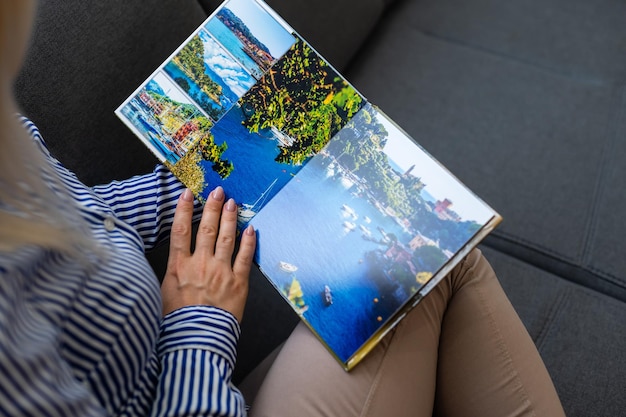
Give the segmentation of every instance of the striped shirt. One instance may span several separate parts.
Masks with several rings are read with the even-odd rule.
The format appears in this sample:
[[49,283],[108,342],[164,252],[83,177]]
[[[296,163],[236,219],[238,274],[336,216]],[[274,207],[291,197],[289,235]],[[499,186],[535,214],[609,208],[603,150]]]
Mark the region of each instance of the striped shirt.
[[[144,255],[144,251],[155,247],[168,236],[178,198],[184,187],[164,166],[157,166],[153,173],[96,187],[87,187],[48,153],[37,128],[25,118],[23,123],[61,179],[68,192],[79,204],[80,213],[103,252],[93,264],[77,262],[76,258],[35,247],[27,247],[10,253],[0,252],[0,415],[41,416],[106,415],[129,416],[236,416],[245,415],[244,399],[231,382],[240,330],[238,322],[230,313],[208,306],[192,306],[176,310],[161,319],[161,296],[158,281]],[[93,254],[85,253],[82,258],[93,259]]]

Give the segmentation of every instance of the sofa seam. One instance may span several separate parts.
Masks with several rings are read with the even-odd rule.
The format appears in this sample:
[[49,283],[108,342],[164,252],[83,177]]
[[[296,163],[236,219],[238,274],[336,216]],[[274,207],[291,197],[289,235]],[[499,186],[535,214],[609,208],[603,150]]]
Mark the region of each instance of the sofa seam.
[[455,37],[439,34],[434,31],[415,26],[411,26],[412,29],[424,36],[454,45],[497,58],[529,67],[539,71],[551,74],[554,76],[564,77],[576,82],[588,85],[601,86],[605,86],[610,84],[608,81],[598,77],[588,76],[582,76],[545,65],[541,65],[530,60],[526,59],[522,59],[518,57],[504,53],[488,47],[464,41]]
[[558,259],[559,260],[568,262],[573,264],[577,264],[575,259],[555,250],[540,244],[538,244],[529,240],[501,230],[498,230],[493,233],[493,235],[502,237],[512,242],[521,244],[527,247],[535,249],[546,253]]
[[598,174],[594,190],[591,209],[589,213],[589,219],[584,236],[584,239],[581,256],[582,264],[589,264],[591,253],[594,247],[594,239],[597,234],[597,226],[599,218],[596,213],[599,209],[599,199],[606,194],[607,187],[606,180],[609,174],[609,165],[607,162],[612,159],[613,151],[616,145],[616,139],[622,129],[625,116],[624,105],[626,102],[626,89],[620,88],[619,98],[613,98],[620,104],[617,106],[618,114],[613,116],[607,128],[607,140],[603,146],[602,155],[600,162],[600,171]]
[[568,298],[572,290],[568,288],[564,291],[560,293],[550,309],[544,320],[540,330],[536,336],[535,343],[539,351],[544,345],[552,329],[557,318],[564,307],[567,303]]
[[[555,251],[542,245],[537,244],[526,239],[518,237],[508,233],[500,231],[495,231],[492,236],[501,238],[515,244],[519,244],[524,247],[542,252],[554,258],[560,262],[567,263],[572,266],[579,268],[584,271],[587,271],[608,282],[617,286],[626,288],[626,281],[619,277],[595,267],[578,262],[574,259],[563,254]],[[496,246],[489,244],[489,240],[486,240],[482,243],[488,246],[497,249],[511,256],[507,251],[503,251]],[[525,262],[536,267],[541,267],[525,258]]]

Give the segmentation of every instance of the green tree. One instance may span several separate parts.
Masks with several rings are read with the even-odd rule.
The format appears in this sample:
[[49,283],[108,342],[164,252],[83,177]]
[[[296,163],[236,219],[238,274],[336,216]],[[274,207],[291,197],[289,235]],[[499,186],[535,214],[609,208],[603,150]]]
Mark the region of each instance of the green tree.
[[435,246],[425,245],[415,249],[412,258],[413,263],[420,271],[425,272],[435,273],[448,259],[441,249]]
[[204,52],[204,44],[198,35],[195,35],[174,58],[173,60],[181,70],[201,88],[201,90],[217,102],[219,97],[222,93],[222,87],[214,81],[205,73]]
[[282,163],[301,164],[308,158],[320,151],[360,108],[363,103],[362,97],[339,76],[333,69],[302,41],[298,40],[276,65],[265,74],[263,78],[256,83],[242,99],[242,104],[249,109],[255,109],[243,123],[253,133],[273,126],[292,138],[293,144],[281,146],[276,160]]
[[198,148],[203,159],[212,163],[212,169],[219,174],[221,178],[225,179],[232,173],[234,166],[231,161],[222,158],[223,153],[229,148],[225,141],[221,145],[217,145],[214,140],[214,136],[210,133],[208,133],[200,139]]

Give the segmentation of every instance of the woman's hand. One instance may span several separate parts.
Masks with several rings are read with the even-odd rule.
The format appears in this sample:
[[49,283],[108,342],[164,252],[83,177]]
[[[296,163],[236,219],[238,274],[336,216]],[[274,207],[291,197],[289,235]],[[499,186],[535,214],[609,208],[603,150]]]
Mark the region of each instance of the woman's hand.
[[171,231],[170,248],[167,270],[161,287],[164,315],[184,306],[195,305],[211,305],[230,312],[241,322],[248,291],[248,279],[256,244],[255,230],[250,226],[243,232],[238,252],[233,263],[232,258],[235,246],[237,222],[237,206],[232,198],[224,204],[224,190],[218,186],[208,197],[203,212],[196,238],[195,251],[191,253],[192,230],[193,196],[189,190],[185,190],[179,199],[175,214]]

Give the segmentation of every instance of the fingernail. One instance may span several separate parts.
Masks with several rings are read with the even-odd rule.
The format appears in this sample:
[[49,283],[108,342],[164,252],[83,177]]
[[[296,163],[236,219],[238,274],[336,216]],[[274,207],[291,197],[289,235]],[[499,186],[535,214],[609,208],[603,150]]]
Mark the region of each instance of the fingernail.
[[249,236],[251,236],[255,234],[255,230],[253,226],[251,225],[249,225],[245,230],[245,234]]
[[232,212],[236,210],[236,205],[234,199],[232,199],[232,198],[228,200],[225,206],[226,210]]
[[221,186],[217,186],[212,193],[212,197],[216,200],[222,200],[224,196],[224,192],[222,187]]
[[186,188],[188,189],[185,189],[181,196],[181,197],[183,200],[188,202],[193,201],[194,196],[190,189]]

